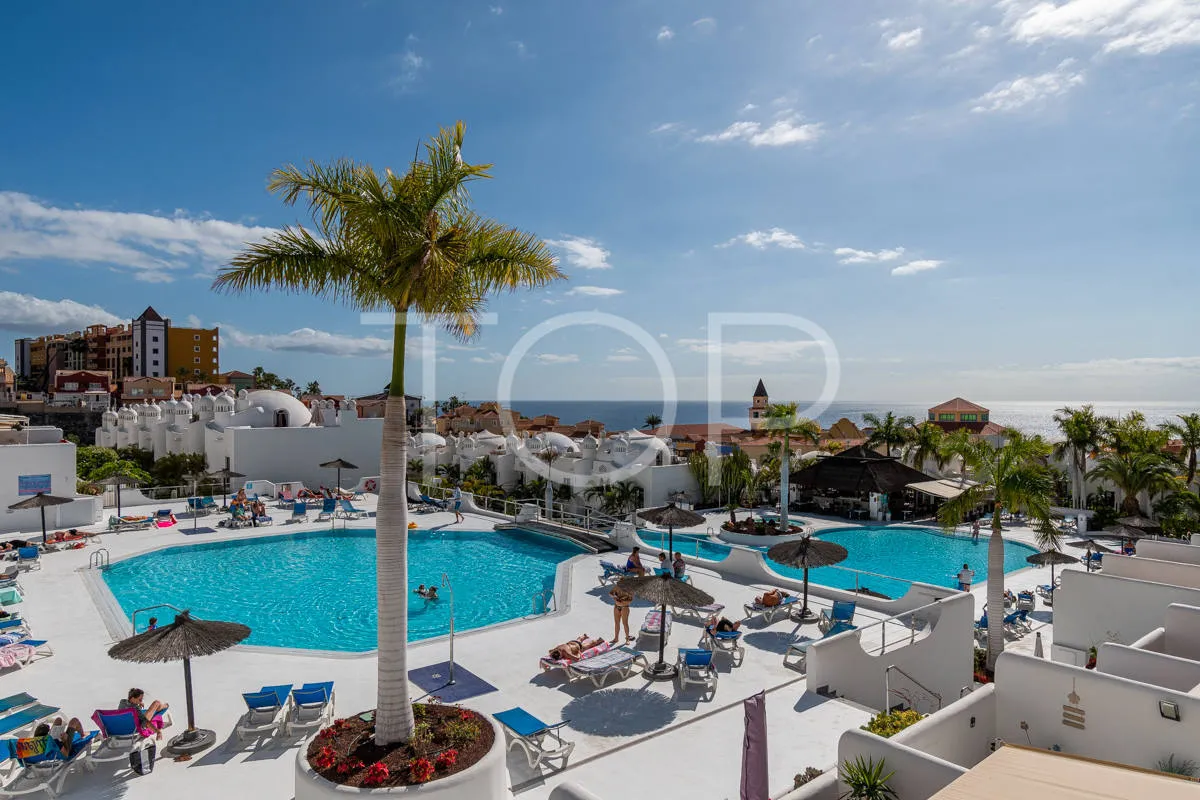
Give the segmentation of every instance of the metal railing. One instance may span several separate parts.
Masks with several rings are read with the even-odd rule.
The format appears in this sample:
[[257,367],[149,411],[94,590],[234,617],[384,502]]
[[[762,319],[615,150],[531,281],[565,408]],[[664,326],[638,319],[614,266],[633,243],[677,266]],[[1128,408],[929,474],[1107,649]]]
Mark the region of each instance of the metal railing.
[[[885,670],[885,694],[884,709],[890,708],[890,699],[894,691],[891,686],[890,679],[891,672],[895,671],[906,678],[932,698],[936,703],[936,710],[940,710],[942,706],[942,698],[940,694],[930,689],[901,668],[895,665],[889,665]],[[897,691],[896,693],[904,699],[909,700]]]
[[[531,614],[539,614],[543,615],[557,610],[557,604],[555,595],[553,589],[545,589],[533,593],[531,598],[532,610]],[[538,611],[539,602],[541,606],[542,611]]]
[[167,608],[179,614],[184,613],[184,610],[167,603],[162,603],[138,609],[131,614],[131,622],[133,634],[137,634],[136,620],[139,614],[161,608]]
[[89,569],[97,568],[104,569],[110,566],[109,552],[107,548],[100,548],[91,552],[89,556]]

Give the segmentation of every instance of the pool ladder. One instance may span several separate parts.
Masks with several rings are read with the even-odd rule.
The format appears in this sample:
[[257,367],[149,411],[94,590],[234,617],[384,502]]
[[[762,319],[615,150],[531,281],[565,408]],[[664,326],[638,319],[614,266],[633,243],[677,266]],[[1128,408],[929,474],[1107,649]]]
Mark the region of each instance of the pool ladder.
[[[546,589],[533,593],[531,599],[532,613],[544,615],[557,610],[557,605],[555,595],[553,589]],[[540,602],[541,611],[538,610]]]
[[98,550],[92,551],[89,557],[89,569],[97,568],[104,569],[110,566],[109,551],[105,548],[99,548]]

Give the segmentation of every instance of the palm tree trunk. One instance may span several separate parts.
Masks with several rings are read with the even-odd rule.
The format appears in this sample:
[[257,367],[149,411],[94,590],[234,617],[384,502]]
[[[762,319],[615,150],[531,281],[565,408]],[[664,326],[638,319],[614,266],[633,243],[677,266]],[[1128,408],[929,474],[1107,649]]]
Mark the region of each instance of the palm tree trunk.
[[378,631],[377,704],[375,720],[375,743],[385,745],[408,740],[414,731],[414,717],[408,688],[407,665],[408,588],[407,579],[407,449],[406,412],[404,396],[404,366],[406,331],[403,312],[397,312],[397,322],[394,329],[392,380],[385,408],[382,439],[379,497],[376,522]]
[[987,665],[990,670],[994,670],[996,661],[1004,648],[1004,543],[1001,533],[1001,503],[994,505],[992,520],[992,530],[988,547],[987,584],[988,642]]
[[783,449],[780,467],[781,482],[780,487],[780,502],[781,506],[780,519],[780,529],[785,535],[790,531],[788,510],[789,502],[789,491],[790,451],[788,434],[785,430],[783,441]]

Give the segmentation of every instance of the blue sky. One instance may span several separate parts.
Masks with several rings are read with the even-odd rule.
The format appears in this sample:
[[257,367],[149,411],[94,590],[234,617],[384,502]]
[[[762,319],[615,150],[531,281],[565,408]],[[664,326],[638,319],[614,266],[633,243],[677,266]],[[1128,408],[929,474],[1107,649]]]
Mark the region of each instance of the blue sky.
[[[365,325],[353,310],[290,295],[226,297],[208,291],[212,275],[242,243],[298,218],[264,190],[268,172],[286,162],[344,156],[402,169],[421,139],[460,118],[467,123],[466,159],[495,163],[494,180],[473,192],[481,211],[552,241],[570,280],[546,290],[496,299],[496,322],[466,346],[441,338],[433,371],[414,352],[409,388],[434,371],[437,396],[495,397],[503,358],[524,334],[561,314],[598,311],[630,321],[642,338],[596,324],[561,328],[532,345],[514,373],[513,394],[521,398],[654,398],[663,391],[647,344],[663,348],[682,398],[703,399],[710,357],[722,367],[717,382],[730,397],[745,396],[761,374],[777,397],[814,398],[827,380],[822,340],[837,348],[840,399],[937,400],[956,394],[988,399],[1179,400],[1200,393],[1194,308],[1200,224],[1195,188],[1200,172],[1200,7],[1192,0],[888,0],[884,2],[499,2],[490,3],[43,3],[9,7],[0,37],[0,66],[9,77],[0,99],[0,327],[5,339],[133,316],[150,304],[177,323],[221,324],[223,368],[266,368],[351,395],[377,390],[387,379],[388,329]],[[816,333],[760,324],[763,312],[793,315],[820,326]],[[736,320],[713,343],[710,313]]]

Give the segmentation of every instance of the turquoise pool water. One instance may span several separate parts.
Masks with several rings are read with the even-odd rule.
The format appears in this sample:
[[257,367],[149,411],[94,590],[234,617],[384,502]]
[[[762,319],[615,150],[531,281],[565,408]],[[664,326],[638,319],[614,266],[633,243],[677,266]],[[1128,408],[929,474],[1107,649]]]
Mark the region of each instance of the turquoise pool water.
[[[163,602],[190,610],[200,617],[241,622],[253,629],[247,644],[342,651],[366,651],[376,648],[375,530],[339,530],[172,547],[114,563],[103,576],[127,617],[135,610]],[[442,573],[448,574],[454,588],[456,630],[465,630],[514,619],[530,613],[533,593],[553,587],[557,564],[586,551],[572,544],[534,533],[450,530],[434,531],[415,530],[409,532],[409,572],[411,585],[441,583]],[[445,589],[440,600],[430,603],[412,594],[409,607],[409,640],[416,641],[449,633],[449,602]],[[139,627],[147,615],[139,615]]]
[[[987,536],[983,535],[977,543],[967,537],[946,535],[934,529],[894,527],[850,527],[823,532],[817,537],[847,547],[848,558],[837,566],[810,570],[809,582],[837,588],[852,589],[862,587],[897,598],[906,592],[911,581],[950,587],[957,587],[956,575],[965,562],[976,572],[976,583],[982,583],[986,576],[987,554]],[[689,555],[719,561],[729,553],[729,546],[711,542],[702,536],[679,534],[675,536],[676,549]],[[1025,559],[1037,551],[1033,547],[1005,540],[1005,572],[1009,573],[1029,566]],[[653,547],[664,547],[665,534],[654,531],[640,531],[641,538]],[[802,578],[804,571],[767,561],[772,570],[789,577]],[[877,573],[891,578],[879,578],[862,572]],[[766,552],[767,547],[754,548]]]

